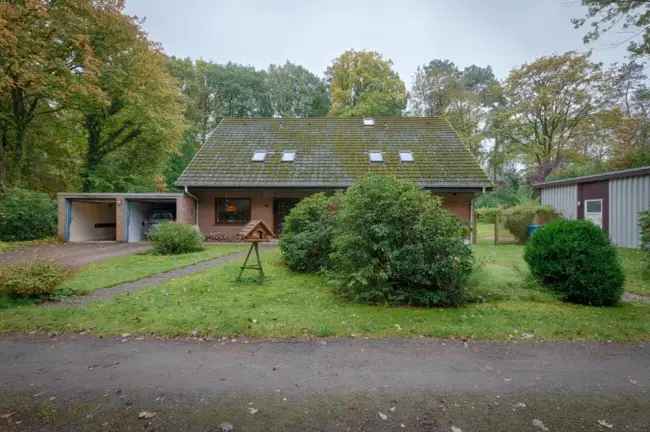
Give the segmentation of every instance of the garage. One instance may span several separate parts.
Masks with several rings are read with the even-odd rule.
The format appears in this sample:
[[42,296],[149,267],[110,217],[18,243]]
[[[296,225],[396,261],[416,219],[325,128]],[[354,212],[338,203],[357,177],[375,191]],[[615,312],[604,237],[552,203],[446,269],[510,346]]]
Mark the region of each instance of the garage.
[[59,213],[58,235],[63,241],[77,242],[115,241],[134,242],[146,241],[147,234],[153,226],[168,221],[190,224],[196,224],[197,202],[191,195],[181,193],[62,193],[58,195]]

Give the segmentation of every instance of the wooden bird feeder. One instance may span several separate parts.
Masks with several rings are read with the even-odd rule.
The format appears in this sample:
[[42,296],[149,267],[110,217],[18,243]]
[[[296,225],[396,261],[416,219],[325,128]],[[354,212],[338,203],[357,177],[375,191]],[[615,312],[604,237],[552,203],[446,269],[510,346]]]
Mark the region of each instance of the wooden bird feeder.
[[[243,228],[238,235],[239,239],[252,243],[243,265],[242,266],[237,280],[240,281],[243,273],[246,269],[254,270],[258,270],[259,274],[258,282],[262,282],[264,278],[264,274],[259,254],[259,242],[268,242],[275,238],[273,231],[261,220],[252,220],[245,226]],[[248,265],[248,262],[253,251],[255,252],[257,263],[256,265]]]

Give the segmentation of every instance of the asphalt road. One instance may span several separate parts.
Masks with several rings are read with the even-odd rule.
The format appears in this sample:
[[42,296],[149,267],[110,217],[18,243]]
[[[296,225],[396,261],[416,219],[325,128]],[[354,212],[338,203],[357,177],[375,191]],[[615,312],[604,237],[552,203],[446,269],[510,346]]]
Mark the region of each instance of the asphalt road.
[[0,431],[80,431],[93,430],[218,431],[232,425],[235,431],[507,431],[650,431],[650,344],[540,343],[468,343],[433,340],[379,340],[347,339],[287,342],[205,341],[166,341],[131,337],[102,339],[79,335],[50,338],[42,336],[4,336],[0,338]]

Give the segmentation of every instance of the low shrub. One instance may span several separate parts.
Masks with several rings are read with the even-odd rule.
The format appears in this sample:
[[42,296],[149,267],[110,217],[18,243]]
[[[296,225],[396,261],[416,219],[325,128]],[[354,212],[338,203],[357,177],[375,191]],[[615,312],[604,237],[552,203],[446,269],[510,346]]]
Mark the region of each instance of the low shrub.
[[280,249],[287,265],[292,270],[302,272],[315,272],[327,267],[329,263],[329,255],[332,250],[332,238],[336,212],[341,200],[340,195],[329,196],[323,193],[317,193],[302,200],[291,210],[284,220],[282,234],[280,240]]
[[57,217],[57,203],[44,193],[17,188],[6,191],[0,199],[0,241],[26,241],[50,237],[56,235]]
[[343,196],[341,208],[337,213],[331,258],[331,269],[328,274],[337,291],[346,298],[357,302],[401,304],[428,306],[451,306],[460,304],[465,300],[464,286],[474,266],[470,248],[463,242],[464,226],[442,207],[439,199],[420,189],[417,185],[391,177],[369,176],[350,187]]
[[153,243],[153,250],[155,254],[166,255],[183,254],[203,250],[203,236],[194,226],[186,224],[180,224],[172,222],[165,222],[154,226],[148,236],[149,240]]
[[478,221],[484,223],[495,224],[497,217],[502,211],[502,207],[484,207],[477,209],[476,213],[478,217]]
[[550,206],[541,206],[534,202],[511,207],[503,210],[502,215],[503,223],[506,229],[516,238],[519,243],[525,243],[528,239],[528,226],[533,223],[547,223],[561,216]]
[[58,287],[64,280],[68,274],[68,272],[65,267],[49,262],[33,262],[35,263],[10,265],[0,268],[0,294],[6,295],[17,298],[38,298],[49,297],[53,295]]
[[566,301],[597,306],[617,304],[623,293],[624,273],[615,248],[610,242],[606,233],[589,221],[581,220],[556,220],[538,230],[526,245],[524,257],[530,268],[532,275],[542,284],[559,293]]

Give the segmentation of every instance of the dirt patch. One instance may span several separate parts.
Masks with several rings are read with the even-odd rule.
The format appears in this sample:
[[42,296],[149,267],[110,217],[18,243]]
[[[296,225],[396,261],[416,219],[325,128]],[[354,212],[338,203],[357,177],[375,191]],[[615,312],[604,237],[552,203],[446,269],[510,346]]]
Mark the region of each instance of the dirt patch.
[[95,243],[71,243],[47,244],[24,248],[0,254],[0,264],[13,264],[39,260],[49,260],[54,261],[69,267],[80,267],[89,263],[117,256],[127,255],[145,251],[152,247],[147,243],[133,243],[97,242]]

